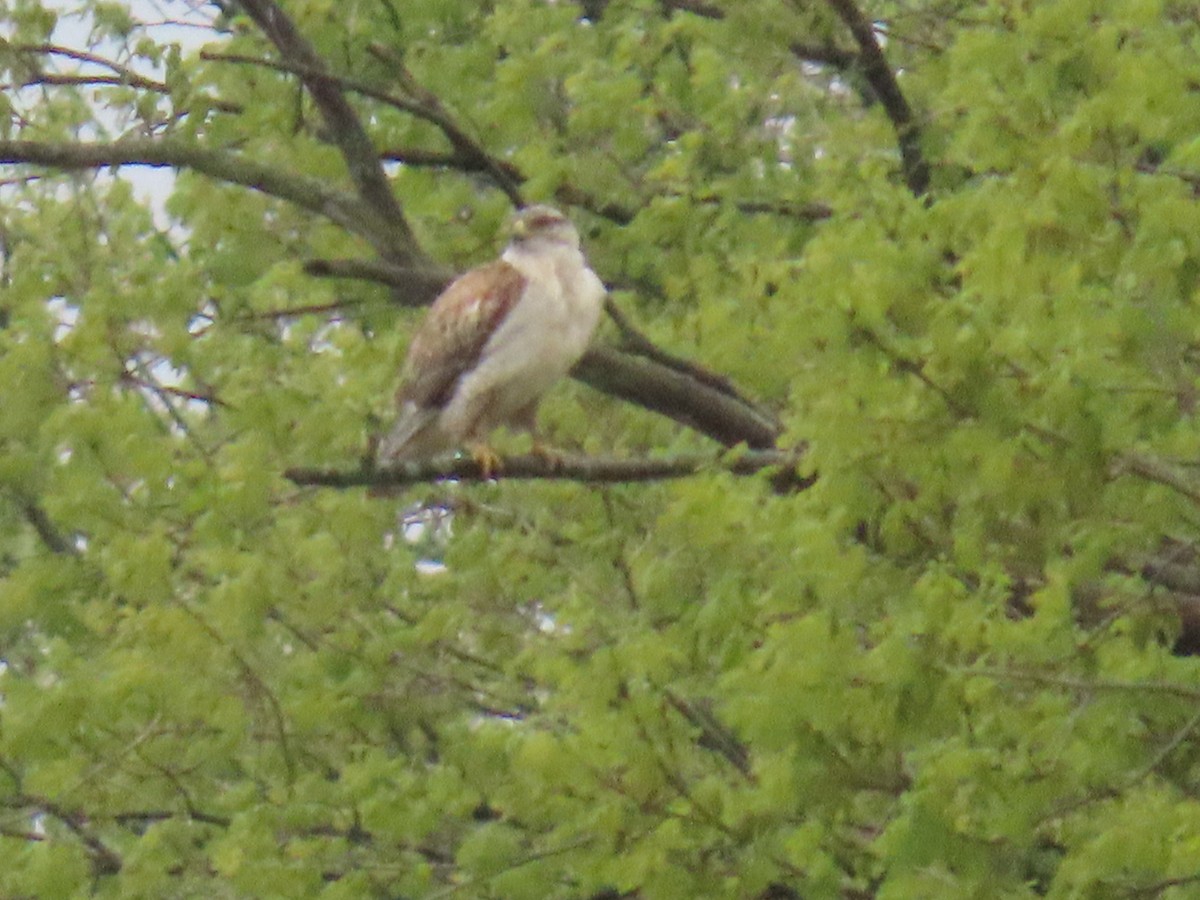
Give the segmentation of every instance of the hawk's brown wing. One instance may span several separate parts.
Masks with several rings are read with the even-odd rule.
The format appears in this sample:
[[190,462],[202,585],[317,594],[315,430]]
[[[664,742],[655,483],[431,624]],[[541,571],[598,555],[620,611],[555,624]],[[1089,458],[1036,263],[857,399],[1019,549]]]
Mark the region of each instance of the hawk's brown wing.
[[397,403],[402,409],[408,402],[422,409],[438,408],[448,403],[461,376],[475,366],[488,339],[520,298],[526,283],[525,277],[505,261],[497,261],[473,269],[458,278],[437,298],[411,343],[405,365],[403,382],[397,394]]

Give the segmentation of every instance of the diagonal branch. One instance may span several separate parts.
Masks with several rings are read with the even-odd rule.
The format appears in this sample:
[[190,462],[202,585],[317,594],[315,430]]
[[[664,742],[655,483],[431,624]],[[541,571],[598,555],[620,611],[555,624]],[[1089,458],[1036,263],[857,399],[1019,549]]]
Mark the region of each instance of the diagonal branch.
[[372,54],[385,63],[391,65],[409,94],[415,97],[424,110],[426,119],[437,126],[449,141],[457,154],[480,165],[493,181],[506,195],[515,207],[524,206],[524,201],[519,190],[519,184],[523,179],[514,176],[515,169],[490,154],[463,129],[459,126],[437,95],[417,82],[405,65],[403,59],[382,44],[372,44],[369,48]]
[[18,507],[26,520],[34,530],[45,546],[54,554],[66,556],[78,556],[79,552],[70,539],[57,528],[44,509],[34,500],[25,496],[17,495],[15,499]]
[[243,186],[287,201],[323,216],[365,239],[382,252],[380,237],[386,230],[378,215],[361,201],[349,194],[331,189],[319,180],[282,171],[228,151],[203,148],[180,140],[133,138],[110,142],[72,143],[47,143],[32,141],[0,141],[0,164],[36,164],[66,170],[95,169],[123,165],[191,169],[215,179]]
[[88,827],[86,817],[79,813],[65,808],[45,797],[31,796],[20,796],[15,798],[15,802],[25,806],[30,806],[59,821],[85,845],[92,864],[93,872],[96,876],[111,875],[120,872],[123,866],[121,857],[109,847]]
[[497,480],[567,480],[593,484],[632,483],[683,478],[707,471],[725,471],[738,475],[749,475],[771,467],[794,467],[799,461],[799,454],[792,452],[771,450],[749,452],[728,458],[700,455],[679,456],[665,459],[622,459],[571,455],[549,459],[542,455],[530,454],[503,458],[498,467],[489,471],[472,457],[451,457],[401,465],[385,469],[360,468],[356,470],[293,468],[285,471],[284,476],[297,485],[333,487],[341,489],[359,487],[389,488],[435,481],[482,482]]
[[850,31],[859,47],[859,60],[864,76],[881,103],[896,133],[900,149],[905,181],[914,195],[921,196],[928,191],[930,174],[928,165],[923,156],[920,144],[920,132],[912,110],[884,56],[872,25],[853,0],[825,0]]
[[657,361],[601,345],[594,345],[572,371],[573,376],[597,390],[663,415],[730,447],[743,443],[756,450],[766,450],[773,447],[784,429],[776,418],[736,396],[699,381],[694,377]]
[[700,731],[698,745],[719,753],[743,775],[750,783],[758,783],[754,774],[748,749],[729,728],[719,721],[705,703],[693,703],[684,699],[670,689],[664,689],[663,694],[668,704]]
[[314,277],[333,278],[370,281],[390,286],[395,289],[394,298],[400,305],[417,307],[430,304],[453,278],[453,273],[448,270],[426,266],[412,268],[400,266],[380,260],[357,258],[344,259],[316,259],[306,262],[303,267],[306,274]]
[[1200,484],[1162,460],[1142,453],[1132,452],[1120,455],[1109,468],[1114,477],[1127,473],[1168,488],[1195,503],[1200,504]]
[[360,197],[376,214],[381,228],[376,242],[383,245],[382,256],[393,262],[409,266],[423,257],[418,244],[386,177],[371,139],[322,58],[312,47],[281,8],[271,0],[240,0],[239,4],[276,47],[285,60],[306,70],[300,76],[321,112],[331,137],[338,147]]
[[[637,328],[617,305],[610,295],[605,301],[605,311],[616,326],[621,335],[623,349],[686,375],[749,406],[755,405],[738,390],[729,379],[702,366],[665,351],[656,345]],[[767,417],[770,413],[760,410]]]

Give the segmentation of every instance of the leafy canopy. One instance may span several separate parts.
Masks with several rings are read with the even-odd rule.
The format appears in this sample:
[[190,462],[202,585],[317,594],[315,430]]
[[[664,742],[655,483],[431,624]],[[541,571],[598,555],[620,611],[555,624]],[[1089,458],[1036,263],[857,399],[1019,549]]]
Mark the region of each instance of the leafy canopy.
[[[1200,312],[1200,34],[1195,4],[1149,0],[887,2],[559,0],[165,4],[174,25],[122,4],[85,0],[79,7],[3,2],[0,245],[0,896],[503,897],[1187,898],[1200,891],[1200,674],[1185,650],[1197,615]],[[581,226],[590,257],[638,334],[607,324],[586,381],[558,387],[541,416],[550,439],[593,456],[670,458],[715,447],[690,403],[723,378],[741,393],[717,393],[803,455],[799,483],[708,468],[689,479],[621,485],[570,479],[426,484],[387,500],[288,481],[290,466],[354,467],[382,422],[420,302],[450,273],[492,256],[499,224],[516,200],[559,202]],[[612,372],[649,379],[653,362],[689,386],[656,406],[650,380],[622,395]],[[384,263],[391,274],[322,278],[348,261]],[[720,440],[763,446],[734,420]]]

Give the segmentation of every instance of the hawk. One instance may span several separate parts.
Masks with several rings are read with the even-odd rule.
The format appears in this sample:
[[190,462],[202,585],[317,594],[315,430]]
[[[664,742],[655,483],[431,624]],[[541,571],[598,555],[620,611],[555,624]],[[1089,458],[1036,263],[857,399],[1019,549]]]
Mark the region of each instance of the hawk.
[[511,223],[511,241],[498,260],[479,266],[460,276],[437,298],[410,344],[397,397],[398,419],[376,449],[379,466],[430,458],[471,444],[485,465],[496,461],[484,442],[498,426],[533,432],[540,398],[582,357],[598,322],[606,290],[583,256],[578,232],[566,215],[549,206],[537,205],[518,210]]

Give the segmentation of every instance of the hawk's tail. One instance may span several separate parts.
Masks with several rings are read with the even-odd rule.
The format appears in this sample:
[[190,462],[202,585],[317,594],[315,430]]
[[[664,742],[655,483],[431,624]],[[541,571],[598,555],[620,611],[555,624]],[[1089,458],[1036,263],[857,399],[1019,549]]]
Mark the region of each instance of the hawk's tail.
[[418,407],[411,403],[405,403],[397,420],[379,443],[376,453],[376,464],[381,467],[403,462],[426,458],[435,455],[445,449],[437,424],[438,410]]

